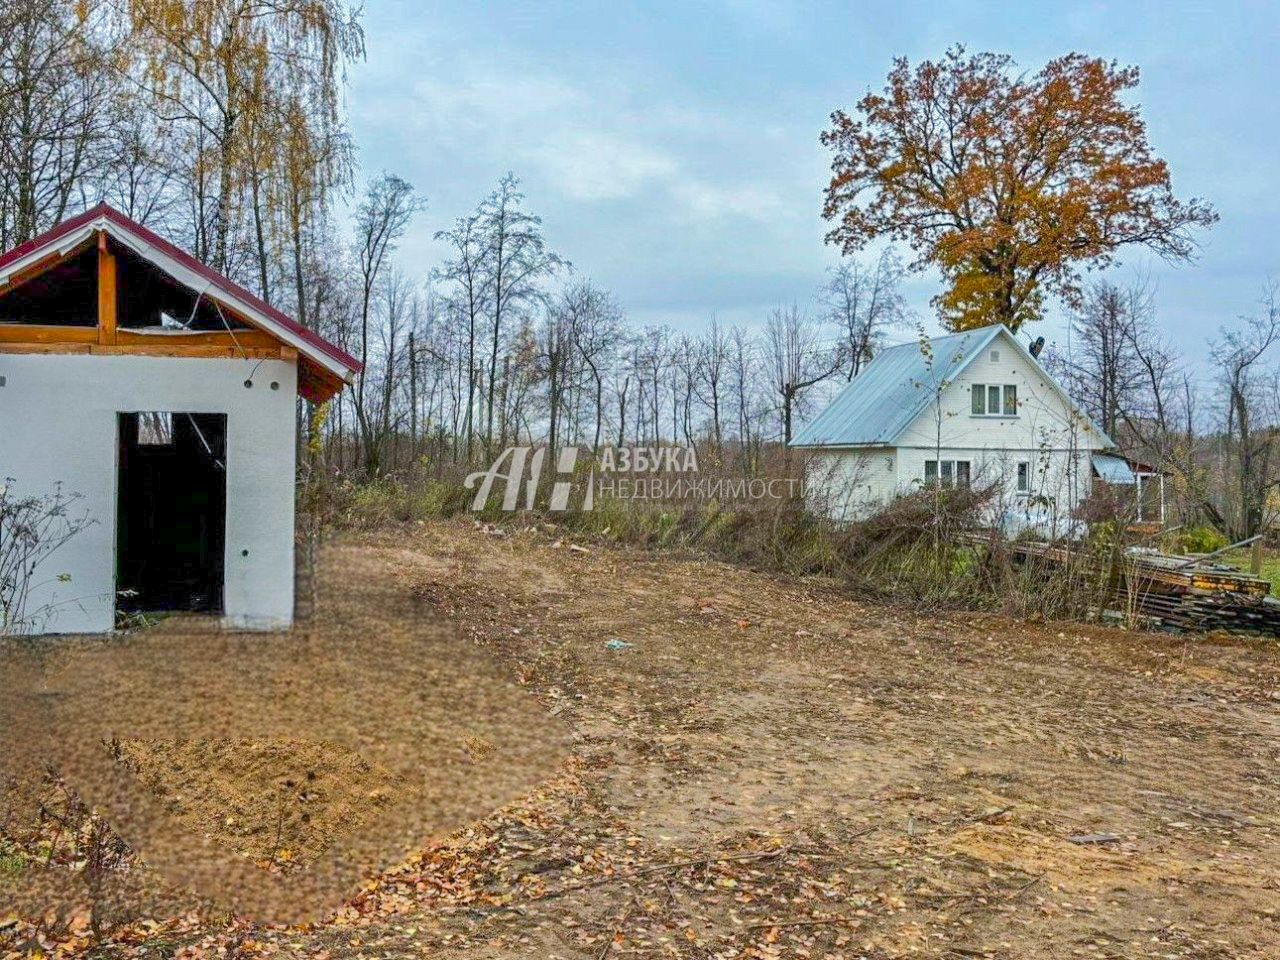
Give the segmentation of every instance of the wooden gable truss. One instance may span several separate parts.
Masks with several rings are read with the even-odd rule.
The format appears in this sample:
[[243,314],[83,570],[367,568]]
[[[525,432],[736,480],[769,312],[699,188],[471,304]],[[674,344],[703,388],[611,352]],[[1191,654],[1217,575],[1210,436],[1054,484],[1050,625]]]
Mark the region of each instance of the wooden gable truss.
[[[220,297],[216,288],[191,296],[215,307],[225,329],[147,331],[122,325],[118,261],[119,252],[108,231],[100,230],[72,249],[50,253],[0,284],[0,303],[47,273],[96,247],[96,321],[93,325],[65,323],[0,322],[0,354],[82,354],[299,361],[299,351],[272,333],[254,324],[253,320]],[[299,393],[316,402],[328,399],[344,389],[344,380],[328,370],[303,358],[298,364]]]

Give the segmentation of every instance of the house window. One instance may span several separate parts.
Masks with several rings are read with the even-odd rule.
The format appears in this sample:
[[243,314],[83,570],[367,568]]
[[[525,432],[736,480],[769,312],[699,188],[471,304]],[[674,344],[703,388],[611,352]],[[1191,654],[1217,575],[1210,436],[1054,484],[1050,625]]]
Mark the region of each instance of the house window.
[[1017,416],[1017,387],[1013,384],[974,384],[971,389],[971,414],[975,416]]
[[1030,493],[1030,462],[1023,461],[1017,464],[1017,469],[1016,488],[1018,493]]
[[924,483],[927,488],[938,485],[945,489],[959,488],[964,489],[969,488],[971,481],[971,462],[966,460],[926,460],[924,464]]

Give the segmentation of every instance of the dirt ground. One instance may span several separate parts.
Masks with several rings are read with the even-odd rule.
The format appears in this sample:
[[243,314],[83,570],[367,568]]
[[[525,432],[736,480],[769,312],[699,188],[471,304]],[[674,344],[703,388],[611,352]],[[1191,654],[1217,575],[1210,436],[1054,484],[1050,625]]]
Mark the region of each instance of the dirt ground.
[[323,924],[299,928],[158,924],[128,947],[135,955],[280,955],[477,958],[737,957],[1262,958],[1280,954],[1280,646],[1262,641],[1170,636],[963,616],[925,618],[851,599],[830,582],[787,579],[708,561],[570,541],[551,529],[510,532],[453,522],[343,538],[325,551],[321,584],[351,568],[381,572],[405,616],[447,619],[571,731],[566,759],[525,795],[376,877]]

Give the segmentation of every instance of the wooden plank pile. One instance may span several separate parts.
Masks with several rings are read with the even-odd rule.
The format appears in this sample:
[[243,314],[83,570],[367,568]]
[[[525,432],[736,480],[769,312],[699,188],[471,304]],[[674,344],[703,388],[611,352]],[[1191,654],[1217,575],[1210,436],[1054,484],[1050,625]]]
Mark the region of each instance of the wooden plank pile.
[[[1180,630],[1244,632],[1280,636],[1280,601],[1270,596],[1271,582],[1225,565],[1193,557],[1165,554],[1153,550],[1130,548],[1120,559],[1111,578],[1113,586],[1107,604],[1157,621],[1160,625]],[[1015,542],[1007,546],[1016,561],[1045,563],[1069,568],[1102,581],[1107,578],[1107,559],[1077,544],[1026,542]]]
[[1133,597],[1142,613],[1159,618],[1164,625],[1198,631],[1222,630],[1280,635],[1280,605],[1269,598],[1271,585],[1269,581],[1227,566],[1195,558],[1142,551],[1128,553],[1124,567],[1122,597]]

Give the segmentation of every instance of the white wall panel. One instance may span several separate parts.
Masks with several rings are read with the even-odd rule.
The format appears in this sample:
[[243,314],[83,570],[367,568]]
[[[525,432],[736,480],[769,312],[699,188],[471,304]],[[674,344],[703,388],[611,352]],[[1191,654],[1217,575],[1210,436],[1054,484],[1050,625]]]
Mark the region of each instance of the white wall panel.
[[[60,482],[64,491],[82,496],[74,508],[94,521],[57,552],[40,572],[41,587],[29,607],[56,606],[43,633],[100,632],[112,629],[114,617],[117,463],[117,414],[141,410],[227,414],[227,499],[224,615],[230,626],[266,629],[290,623],[293,609],[296,364],[290,362],[129,356],[0,354],[0,478],[11,477],[19,494],[47,494]],[[65,572],[70,582],[59,583],[51,579]],[[243,385],[252,376],[253,388]]]

